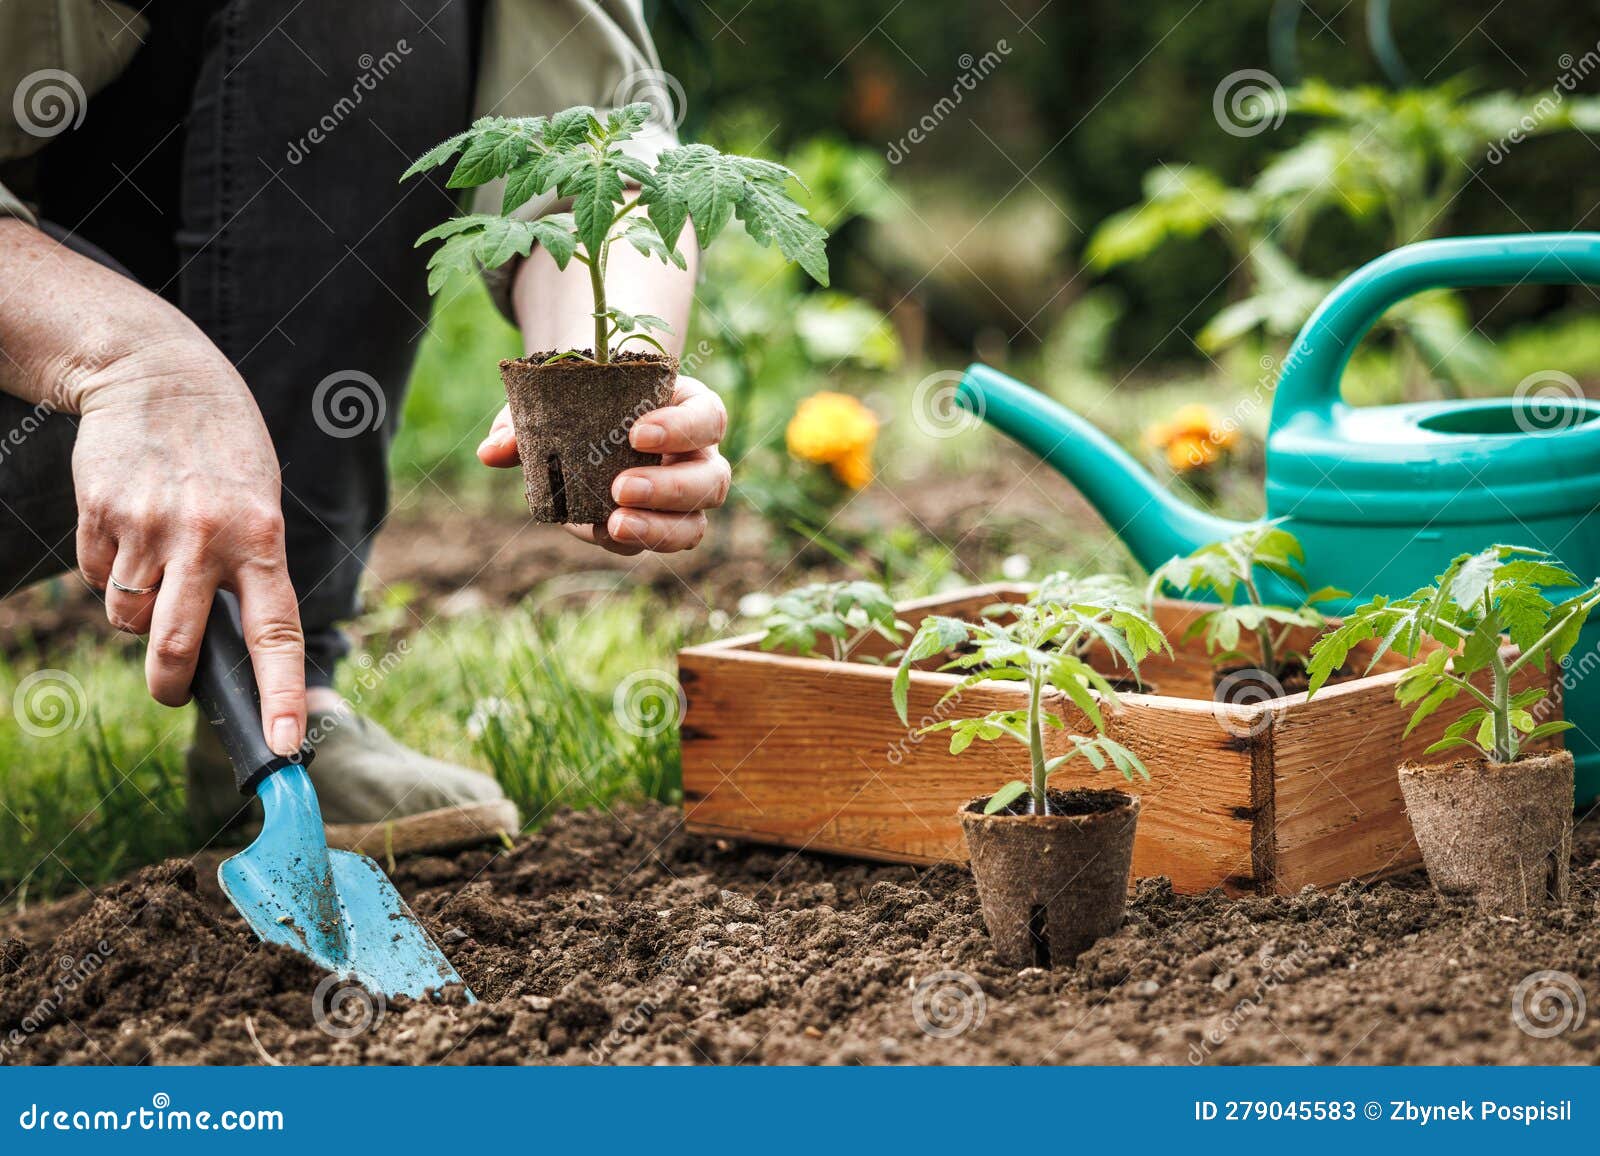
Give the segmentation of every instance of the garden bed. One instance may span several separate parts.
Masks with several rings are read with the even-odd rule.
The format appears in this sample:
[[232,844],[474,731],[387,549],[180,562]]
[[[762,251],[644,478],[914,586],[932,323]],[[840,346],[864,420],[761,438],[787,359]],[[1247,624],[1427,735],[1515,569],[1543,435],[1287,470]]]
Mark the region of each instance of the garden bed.
[[[1487,917],[1430,891],[1421,875],[1288,897],[1178,896],[1160,879],[1141,882],[1124,927],[1086,953],[1075,970],[1009,972],[993,963],[970,875],[960,868],[865,864],[729,844],[683,831],[680,812],[656,806],[562,815],[510,853],[481,851],[401,863],[395,878],[483,1003],[393,1004],[367,1029],[337,1040],[316,1025],[311,994],[320,977],[295,955],[256,943],[210,883],[214,864],[157,866],[100,894],[0,922],[8,941],[0,968],[0,1043],[32,1016],[36,1027],[1,1053],[7,1063],[139,1063],[788,1063],[1587,1062],[1600,1046],[1600,1027],[1591,1020],[1539,1039],[1513,1023],[1513,991],[1532,972],[1554,968],[1592,987],[1600,951],[1595,895],[1600,882],[1600,823],[1578,826],[1571,906],[1517,919]],[[109,950],[92,970],[83,966],[103,941]]]
[[[1140,665],[1147,692],[1119,691],[1123,707],[1108,719],[1106,733],[1142,758],[1152,778],[1133,787],[1144,801],[1132,863],[1134,877],[1167,876],[1179,892],[1294,893],[1306,885],[1326,886],[1410,870],[1421,862],[1405,813],[1396,768],[1405,759],[1419,759],[1447,725],[1442,713],[1402,737],[1413,708],[1396,702],[1393,690],[1407,662],[1391,651],[1370,677],[1349,677],[1308,702],[1304,692],[1246,705],[1213,703],[1212,662],[1198,638],[1180,643],[1201,605],[1162,598],[1154,617],[1174,646],[1173,656],[1152,655]],[[998,744],[982,757],[950,755],[943,734],[923,736],[899,722],[889,696],[892,669],[862,661],[838,662],[763,651],[759,634],[684,649],[678,663],[688,706],[683,723],[683,791],[691,828],[703,833],[917,864],[967,860],[956,812],[965,803],[1010,779],[1027,778],[1027,751]],[[960,676],[937,672],[935,659],[912,673],[909,714],[914,723],[1024,706],[1027,694],[1020,684],[989,682],[965,691],[959,709],[939,702]],[[993,603],[1025,599],[1025,587],[996,584],[904,603],[898,613],[913,627],[930,613],[969,618]],[[1122,786],[1078,759],[1051,777],[1060,788]],[[1051,690],[1052,710],[1068,721],[1065,731],[1046,731],[1047,753],[1058,754],[1065,733],[1083,730],[1082,716],[1062,694]],[[888,643],[868,635],[851,658],[887,653]],[[1531,668],[1517,675],[1516,689],[1557,678]],[[1088,659],[1108,676],[1117,673],[1109,654],[1091,652]],[[1371,643],[1351,652],[1351,667],[1364,671]],[[1315,631],[1292,637],[1293,649],[1308,649]]]

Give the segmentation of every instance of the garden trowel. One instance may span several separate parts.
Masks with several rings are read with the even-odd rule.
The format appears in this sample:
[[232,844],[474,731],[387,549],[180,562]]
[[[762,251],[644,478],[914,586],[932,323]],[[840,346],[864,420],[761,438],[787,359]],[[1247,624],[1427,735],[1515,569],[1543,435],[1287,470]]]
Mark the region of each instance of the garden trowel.
[[261,799],[265,821],[254,843],[219,866],[221,888],[260,939],[296,950],[331,973],[352,978],[374,993],[420,997],[426,990],[463,982],[376,863],[365,855],[328,848],[316,794],[305,768],[312,756],[309,747],[296,756],[279,756],[268,747],[263,735],[259,695],[234,596],[219,590],[210,611],[192,693],[228,753],[240,793]]

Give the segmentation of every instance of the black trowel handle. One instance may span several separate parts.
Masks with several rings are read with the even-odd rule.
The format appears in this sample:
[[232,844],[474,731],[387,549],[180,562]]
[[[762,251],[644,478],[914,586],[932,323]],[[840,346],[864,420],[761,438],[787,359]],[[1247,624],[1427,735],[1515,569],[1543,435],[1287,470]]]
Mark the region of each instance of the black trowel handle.
[[307,765],[313,755],[308,745],[296,756],[279,756],[269,747],[263,734],[258,687],[243,634],[238,602],[233,594],[219,590],[214,597],[200,649],[192,694],[208,722],[213,726],[233,765],[235,781],[241,793],[250,796],[267,776],[288,765]]

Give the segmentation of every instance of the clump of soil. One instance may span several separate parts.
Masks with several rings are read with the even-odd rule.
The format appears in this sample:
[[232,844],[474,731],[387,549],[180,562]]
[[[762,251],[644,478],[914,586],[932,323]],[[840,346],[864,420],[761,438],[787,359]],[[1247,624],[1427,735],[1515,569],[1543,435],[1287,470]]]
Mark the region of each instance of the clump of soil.
[[1521,917],[1495,917],[1431,892],[1422,876],[1281,898],[1177,897],[1161,879],[1142,880],[1122,928],[1084,953],[1074,969],[1012,971],[993,962],[970,874],[952,867],[909,869],[729,844],[686,834],[676,810],[644,805],[606,813],[565,813],[516,848],[402,862],[395,879],[482,1002],[364,1001],[325,990],[321,1008],[312,1005],[321,976],[293,954],[257,943],[210,883],[211,870],[176,862],[149,869],[96,897],[0,924],[0,1060],[16,1063],[1132,1063],[1583,1063],[1600,1049],[1600,1029],[1591,1018],[1542,1040],[1517,1028],[1514,999],[1529,1026],[1546,1028],[1551,1007],[1517,986],[1533,972],[1556,971],[1591,989],[1597,980],[1600,822],[1578,826],[1570,905]]

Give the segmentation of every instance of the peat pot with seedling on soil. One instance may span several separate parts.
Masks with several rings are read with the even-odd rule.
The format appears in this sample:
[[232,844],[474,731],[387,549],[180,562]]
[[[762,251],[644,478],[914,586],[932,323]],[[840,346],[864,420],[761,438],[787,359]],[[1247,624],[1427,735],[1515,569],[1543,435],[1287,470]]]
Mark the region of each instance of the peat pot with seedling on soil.
[[1592,609],[1600,602],[1600,581],[1557,602],[1549,594],[1578,589],[1578,578],[1544,551],[1496,545],[1480,553],[1459,555],[1433,585],[1394,601],[1380,596],[1352,613],[1311,648],[1310,693],[1314,696],[1356,644],[1378,640],[1374,664],[1391,648],[1413,662],[1395,686],[1397,701],[1415,707],[1406,733],[1453,701],[1470,703],[1426,753],[1467,752],[1445,763],[1403,762],[1398,773],[1406,808],[1432,884],[1441,892],[1471,895],[1489,910],[1517,912],[1567,900],[1574,797],[1574,760],[1570,751],[1544,749],[1543,743],[1573,725],[1552,715],[1560,708],[1545,682],[1516,691],[1512,680],[1530,664],[1541,671],[1570,654]]
[[[906,722],[912,664],[955,652],[942,669],[965,673],[943,698],[958,705],[964,692],[986,681],[1018,682],[1027,690],[1026,706],[934,722],[919,732],[951,730],[950,753],[959,754],[978,742],[1012,740],[1029,751],[1030,782],[1011,781],[989,796],[973,799],[959,811],[987,928],[999,959],[1012,966],[1071,964],[1082,951],[1122,923],[1140,805],[1139,798],[1116,790],[1051,790],[1049,775],[1071,759],[1082,758],[1096,769],[1115,768],[1129,782],[1150,776],[1139,756],[1106,734],[1105,713],[1119,705],[1114,686],[1082,658],[1083,645],[1097,641],[1120,659],[1137,679],[1138,665],[1151,651],[1167,651],[1166,638],[1139,603],[1138,594],[1119,579],[1048,577],[1026,602],[990,606],[976,621],[934,615],[925,618],[902,654],[891,692],[902,723]],[[1058,690],[1077,710],[1088,733],[1079,733],[1042,701],[1047,688]],[[1066,731],[1067,751],[1047,758],[1044,728]]]
[[[680,268],[687,267],[677,242],[688,224],[703,249],[735,218],[758,244],[774,244],[822,285],[829,283],[824,232],[786,191],[795,173],[771,161],[723,154],[704,144],[665,148],[653,164],[624,149],[650,118],[650,105],[638,103],[604,113],[580,105],[547,118],[486,117],[424,154],[401,179],[456,160],[447,185],[460,189],[505,180],[500,213],[460,215],[423,234],[416,243],[443,242],[429,260],[429,290],[436,293],[454,273],[501,266],[541,245],[563,271],[574,260],[587,268],[594,298],[592,347],[537,352],[501,363],[531,512],[542,523],[603,523],[615,506],[611,484],[623,469],[659,463],[661,456],[633,449],[627,436],[635,421],[672,399],[679,365],[654,335],[669,328],[660,317],[626,312],[609,302],[606,276],[612,248],[619,241]],[[571,210],[527,219],[516,213],[547,194],[571,203]],[[650,348],[622,350],[632,340]]]
[[[1217,701],[1244,706],[1307,690],[1306,657],[1289,646],[1296,630],[1323,630],[1327,620],[1314,607],[1319,602],[1347,598],[1348,593],[1330,587],[1312,591],[1301,571],[1305,556],[1296,536],[1270,521],[1251,525],[1229,539],[1202,546],[1186,556],[1174,557],[1152,573],[1146,596],[1151,606],[1164,588],[1171,587],[1183,595],[1215,599],[1220,605],[1197,616],[1184,634],[1182,643],[1201,636],[1215,665],[1211,676]],[[1306,594],[1298,608],[1265,602],[1256,575],[1258,569],[1275,575]]]

